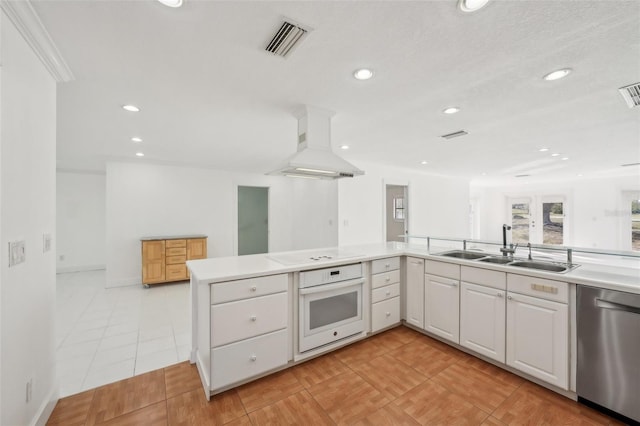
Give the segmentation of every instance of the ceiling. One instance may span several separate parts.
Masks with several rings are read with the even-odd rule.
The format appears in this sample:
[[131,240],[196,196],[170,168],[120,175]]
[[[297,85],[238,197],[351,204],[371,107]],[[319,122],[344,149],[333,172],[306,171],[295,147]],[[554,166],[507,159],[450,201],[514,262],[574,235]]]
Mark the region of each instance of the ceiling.
[[[58,169],[104,171],[106,161],[136,161],[266,173],[295,151],[297,138],[296,107],[306,104],[333,110],[332,137],[333,149],[352,163],[371,162],[434,174],[460,177],[480,183],[515,182],[515,175],[528,174],[527,181],[584,178],[625,174],[640,176],[640,166],[620,167],[624,164],[640,162],[640,108],[629,109],[616,89],[640,81],[640,1],[494,0],[475,14],[458,11],[456,0],[424,1],[186,1],[181,8],[172,9],[154,0],[119,1],[31,1],[76,79],[58,86]],[[285,17],[314,29],[287,59],[275,56],[263,49]],[[566,66],[574,70],[566,79],[549,82],[542,79],[546,73]],[[357,81],[352,72],[361,67],[373,68],[375,75],[370,81]],[[447,141],[439,136],[464,129],[470,134]],[[138,105],[142,112],[132,114],[120,108],[125,104]],[[460,106],[461,112],[448,116],[441,111],[448,106]],[[130,142],[134,135],[143,139],[141,144]]]

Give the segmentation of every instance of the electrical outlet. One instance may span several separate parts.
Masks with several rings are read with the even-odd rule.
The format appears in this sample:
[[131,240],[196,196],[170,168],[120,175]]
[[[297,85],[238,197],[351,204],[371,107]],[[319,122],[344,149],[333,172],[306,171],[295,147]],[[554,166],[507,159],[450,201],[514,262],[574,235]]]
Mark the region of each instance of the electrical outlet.
[[33,379],[30,378],[26,384],[26,402],[28,403],[31,401],[32,397]]
[[51,239],[51,234],[47,233],[43,234],[43,253],[45,253],[51,250],[51,243],[52,237]]
[[61,254],[60,256],[59,254],[59,259],[60,261],[64,261],[65,259],[65,255]]

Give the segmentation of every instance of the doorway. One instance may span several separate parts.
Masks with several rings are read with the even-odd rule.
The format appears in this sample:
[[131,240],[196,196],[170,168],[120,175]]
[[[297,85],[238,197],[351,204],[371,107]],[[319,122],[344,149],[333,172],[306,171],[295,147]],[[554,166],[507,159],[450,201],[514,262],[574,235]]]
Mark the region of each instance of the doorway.
[[511,198],[508,201],[509,214],[512,228],[512,243],[517,243],[521,245],[528,243],[550,245],[562,245],[567,244],[566,227],[565,221],[566,215],[566,203],[563,196],[533,196],[535,197]]
[[408,236],[408,203],[407,194],[408,196],[407,186],[399,185],[386,185],[385,218],[386,216],[386,241],[395,241],[404,242],[407,234]]
[[267,253],[269,245],[268,213],[269,199],[269,187],[238,186],[237,203],[237,227],[238,255],[245,255],[263,253]]

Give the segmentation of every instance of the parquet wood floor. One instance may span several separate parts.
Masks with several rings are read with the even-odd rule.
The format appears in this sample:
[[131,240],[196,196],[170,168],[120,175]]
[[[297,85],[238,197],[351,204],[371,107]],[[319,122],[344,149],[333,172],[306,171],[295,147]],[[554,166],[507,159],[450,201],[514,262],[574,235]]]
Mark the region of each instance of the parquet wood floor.
[[196,367],[185,362],[64,398],[59,401],[47,424],[68,426],[83,425],[330,425],[338,424],[369,425],[620,425],[615,420],[476,358],[402,326],[342,349],[213,397],[209,403],[204,397]]

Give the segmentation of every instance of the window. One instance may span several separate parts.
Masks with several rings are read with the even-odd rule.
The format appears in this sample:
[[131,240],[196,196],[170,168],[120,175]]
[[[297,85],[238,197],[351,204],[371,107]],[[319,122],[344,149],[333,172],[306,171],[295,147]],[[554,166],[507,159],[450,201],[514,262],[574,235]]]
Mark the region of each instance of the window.
[[530,207],[530,202],[525,202],[517,201],[511,203],[511,215],[512,237],[512,243],[525,244],[530,241],[530,224],[531,220]]
[[563,209],[563,202],[542,202],[543,218],[542,217],[543,228],[543,244],[558,245],[563,245],[563,239],[564,218]]
[[404,203],[404,199],[402,198],[395,198],[394,197],[393,202],[394,220],[404,220],[405,218]]

